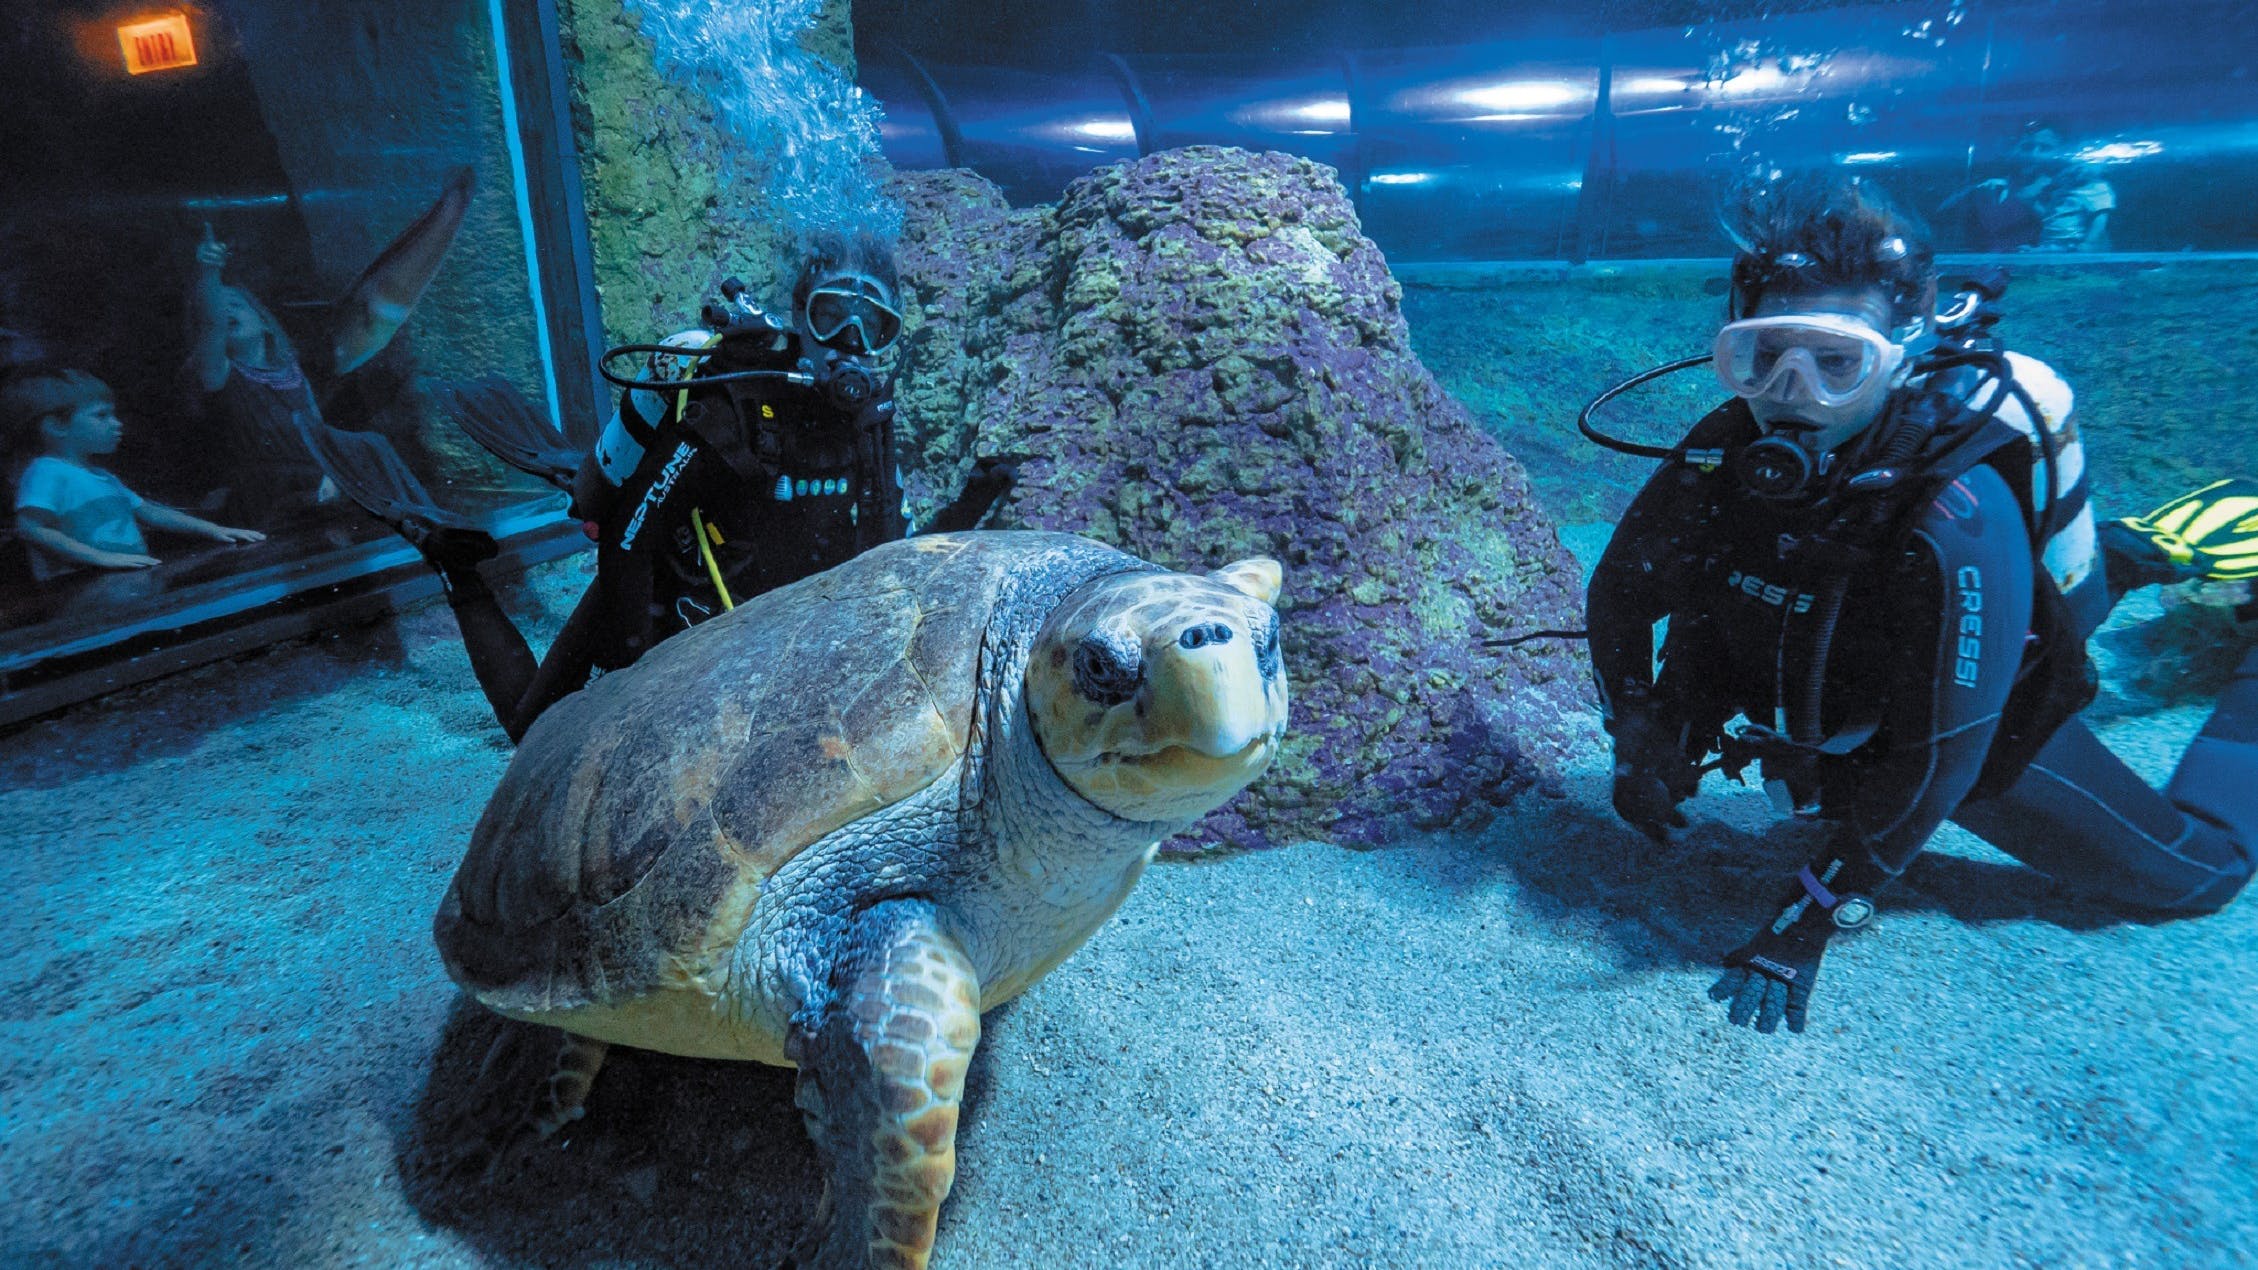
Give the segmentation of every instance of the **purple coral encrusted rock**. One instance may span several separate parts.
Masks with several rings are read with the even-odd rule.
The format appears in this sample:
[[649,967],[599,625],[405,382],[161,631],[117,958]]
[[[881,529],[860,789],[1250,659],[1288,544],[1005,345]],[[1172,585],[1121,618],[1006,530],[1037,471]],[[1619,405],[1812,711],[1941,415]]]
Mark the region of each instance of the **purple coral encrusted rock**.
[[1578,570],[1531,499],[1525,473],[1436,383],[1412,353],[1395,283],[1330,169],[1295,157],[1198,146],[1100,170],[1072,184],[1058,205],[1013,211],[988,182],[962,171],[903,175],[892,188],[908,212],[900,262],[914,299],[902,355],[900,405],[912,500],[928,513],[959,485],[975,454],[1023,454],[1019,483],[992,523],[1085,533],[1166,565],[1190,568],[1263,553],[1285,563],[1284,642],[1295,694],[1292,737],[1274,771],[1176,845],[1258,846],[1311,837],[1364,845],[1402,826],[1437,827],[1480,816],[1529,787],[1548,787],[1569,736],[1582,731],[1586,676],[1576,655],[1550,640],[1509,650],[1484,647],[1484,636],[1578,623]]

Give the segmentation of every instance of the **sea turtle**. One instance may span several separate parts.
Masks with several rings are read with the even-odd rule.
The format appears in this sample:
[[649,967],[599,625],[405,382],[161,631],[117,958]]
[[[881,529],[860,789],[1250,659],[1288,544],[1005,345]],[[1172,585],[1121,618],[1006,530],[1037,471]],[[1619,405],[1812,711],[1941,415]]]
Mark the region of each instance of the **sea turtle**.
[[826,1195],[800,1255],[820,1266],[925,1266],[939,1205],[952,1184],[959,1096],[985,1011],[1023,992],[1085,941],[1123,901],[1159,844],[1231,797],[1269,765],[1283,737],[1288,697],[1274,608],[1281,568],[1259,557],[1201,575],[1172,572],[1081,537],[1043,532],[978,532],[903,540],[735,607],[551,708],[526,737],[482,817],[434,924],[447,972],[486,1008],[568,1034],[537,1128],[573,1119],[608,1045],[798,1066],[797,1101],[827,1173]]

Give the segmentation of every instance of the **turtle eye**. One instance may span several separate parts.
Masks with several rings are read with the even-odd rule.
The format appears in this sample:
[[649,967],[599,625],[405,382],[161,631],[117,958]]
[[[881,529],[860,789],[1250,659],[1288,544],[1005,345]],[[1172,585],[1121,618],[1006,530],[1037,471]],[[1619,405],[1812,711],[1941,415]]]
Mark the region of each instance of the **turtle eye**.
[[1274,612],[1267,615],[1256,624],[1254,631],[1255,652],[1258,671],[1265,680],[1276,678],[1282,671],[1280,652],[1280,624]]
[[1085,636],[1076,647],[1073,664],[1074,686],[1080,695],[1096,704],[1109,707],[1123,703],[1134,695],[1142,679],[1141,647],[1120,632],[1097,631]]

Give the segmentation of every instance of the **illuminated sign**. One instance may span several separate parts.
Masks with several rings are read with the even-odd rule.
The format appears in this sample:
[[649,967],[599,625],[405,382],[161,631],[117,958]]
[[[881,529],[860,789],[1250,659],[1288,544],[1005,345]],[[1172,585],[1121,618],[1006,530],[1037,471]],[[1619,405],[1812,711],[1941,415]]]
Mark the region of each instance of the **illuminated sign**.
[[197,61],[189,21],[185,14],[175,13],[118,25],[117,32],[128,73],[134,75],[193,66]]

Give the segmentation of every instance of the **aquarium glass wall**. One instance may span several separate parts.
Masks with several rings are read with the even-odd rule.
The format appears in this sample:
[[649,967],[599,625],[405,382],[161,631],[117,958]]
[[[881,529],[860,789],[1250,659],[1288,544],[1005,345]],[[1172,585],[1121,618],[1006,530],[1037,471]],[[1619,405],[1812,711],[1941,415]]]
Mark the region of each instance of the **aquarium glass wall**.
[[0,360],[7,372],[6,473],[14,514],[0,552],[0,687],[13,690],[59,667],[162,645],[194,630],[308,598],[414,559],[407,546],[338,491],[315,453],[325,438],[407,474],[442,504],[508,536],[555,502],[540,485],[501,469],[444,422],[449,387],[488,375],[549,415],[561,405],[550,327],[561,306],[530,268],[533,211],[498,5],[462,0],[372,5],[330,0],[214,3],[143,11],[100,0],[7,5],[0,64],[9,106],[0,116]]
[[[2155,6],[1926,0],[1882,5],[1618,3],[1562,11],[1448,0],[1412,11],[1356,0],[1214,6],[1189,14],[1146,0],[981,5],[870,0],[855,7],[864,86],[884,104],[887,153],[901,167],[969,166],[1018,204],[1048,201],[1092,168],[1179,146],[1207,144],[1296,153],[1332,166],[1404,291],[1403,309],[1422,361],[1528,469],[1537,497],[1571,540],[1595,553],[1652,466],[1588,443],[1573,426],[1577,408],[1605,387],[1662,362],[1705,352],[1723,315],[1729,241],[1719,215],[1727,192],[1748,178],[1824,168],[1868,177],[1926,223],[1945,262],[1946,288],[1987,264],[2007,268],[2001,338],[2060,369],[2073,386],[2097,485],[2119,513],[2150,506],[2223,471],[2258,471],[2258,430],[2219,426],[2215,405],[2258,392],[2258,27],[2243,4],[2182,0]],[[1715,376],[1699,371],[1660,380],[1605,409],[1599,420],[1639,443],[1668,446],[1719,397]]]

